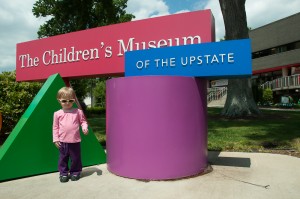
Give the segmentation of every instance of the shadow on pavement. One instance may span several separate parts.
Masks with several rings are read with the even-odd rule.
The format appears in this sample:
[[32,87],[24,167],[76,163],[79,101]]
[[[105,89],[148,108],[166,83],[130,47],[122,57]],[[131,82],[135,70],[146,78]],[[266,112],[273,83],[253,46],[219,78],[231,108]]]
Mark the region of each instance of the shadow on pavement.
[[249,168],[251,166],[251,162],[250,158],[234,157],[220,157],[220,151],[209,151],[208,154],[208,160],[209,164],[214,165],[224,166],[241,167],[247,167]]
[[102,170],[99,169],[95,167],[91,167],[89,168],[85,168],[83,169],[81,174],[81,178],[87,177],[94,174],[95,173],[97,173],[97,176],[101,176],[102,174]]

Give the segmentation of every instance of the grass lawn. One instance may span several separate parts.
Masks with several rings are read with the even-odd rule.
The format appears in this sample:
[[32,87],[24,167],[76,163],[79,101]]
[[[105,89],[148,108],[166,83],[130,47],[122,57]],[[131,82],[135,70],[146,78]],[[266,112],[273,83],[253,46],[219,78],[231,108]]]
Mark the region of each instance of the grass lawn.
[[[249,152],[270,152],[291,151],[299,155],[300,149],[300,111],[295,112],[293,111],[282,111],[262,110],[263,116],[256,118],[237,119],[233,120],[220,116],[221,108],[208,108],[208,150],[215,150]],[[104,144],[106,139],[105,132],[105,114],[99,115],[92,115],[87,118],[96,136],[100,143]]]
[[105,114],[99,114],[101,115],[93,114],[89,116],[87,116],[87,118],[88,122],[94,133],[97,138],[102,145],[105,145],[106,139],[106,118]]
[[263,115],[258,118],[251,118],[230,120],[220,116],[221,108],[208,108],[208,149],[211,150],[240,151],[259,151],[266,152],[274,150],[288,150],[298,152],[300,152],[300,127],[299,123],[300,119],[300,112],[286,111],[262,110]]

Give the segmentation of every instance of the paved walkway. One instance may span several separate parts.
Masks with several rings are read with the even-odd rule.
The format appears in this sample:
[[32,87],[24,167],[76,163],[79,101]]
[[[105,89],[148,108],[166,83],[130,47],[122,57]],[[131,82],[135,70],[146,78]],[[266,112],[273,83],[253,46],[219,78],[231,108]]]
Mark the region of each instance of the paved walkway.
[[194,199],[198,198],[213,199],[253,199],[264,199],[268,198],[277,199],[296,199],[300,198],[300,158],[283,155],[261,153],[217,152],[209,152],[209,161],[212,166],[212,171],[206,174],[185,179],[168,181],[142,181],[120,177],[113,174],[107,171],[106,164],[98,165],[84,168],[81,180],[74,182],[60,183],[58,179],[58,173],[53,173],[4,182],[0,183],[0,199],[63,199],[90,199],[94,198],[109,199]]
[[[282,108],[266,107],[259,107],[259,109],[264,110],[269,110],[284,111],[296,111],[300,112],[300,109],[288,108]],[[222,108],[224,107],[224,105],[220,105],[208,104],[207,107]]]
[[266,110],[270,110],[285,111],[300,111],[300,109],[288,108],[273,108],[261,107],[259,109]]

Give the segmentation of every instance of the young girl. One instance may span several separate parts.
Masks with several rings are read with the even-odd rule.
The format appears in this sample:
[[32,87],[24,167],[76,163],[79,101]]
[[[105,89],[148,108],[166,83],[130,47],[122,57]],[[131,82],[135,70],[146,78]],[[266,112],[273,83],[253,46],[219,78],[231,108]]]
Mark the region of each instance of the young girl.
[[[82,127],[82,131],[86,136],[88,133],[88,125],[82,110],[73,107],[73,103],[75,102],[75,93],[73,89],[69,87],[64,87],[59,90],[57,94],[57,98],[62,107],[62,108],[54,113],[53,126],[53,141],[55,145],[59,150],[60,153],[59,158],[58,167],[60,174],[60,182],[66,182],[70,179],[68,175],[70,171],[70,177],[72,181],[76,181],[80,179],[80,174],[82,170],[81,154],[80,145],[81,140],[79,128]],[[71,160],[70,170],[68,166],[69,157]]]

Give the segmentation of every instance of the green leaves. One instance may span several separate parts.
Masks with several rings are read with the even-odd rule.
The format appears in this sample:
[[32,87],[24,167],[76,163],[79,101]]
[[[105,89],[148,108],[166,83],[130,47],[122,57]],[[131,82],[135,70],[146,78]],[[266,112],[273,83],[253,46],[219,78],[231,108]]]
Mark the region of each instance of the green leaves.
[[32,10],[33,14],[37,17],[49,17],[49,20],[45,22],[45,24],[41,25],[38,33],[38,37],[41,38],[46,37],[87,29],[118,23],[130,21],[134,16],[126,13],[125,9],[127,6],[127,0],[38,0],[34,5]]
[[266,88],[268,89],[263,90],[263,102],[266,103],[273,103],[273,93],[271,89],[270,88]]
[[94,94],[96,101],[96,106],[105,108],[106,100],[106,82],[107,78],[100,78],[96,83],[95,89],[94,90]]
[[41,87],[41,83],[17,82],[16,81],[16,76],[15,71],[11,72],[3,72],[0,76],[0,111],[3,117],[3,122],[2,129],[0,135],[7,132],[11,132],[21,116],[27,108]]

